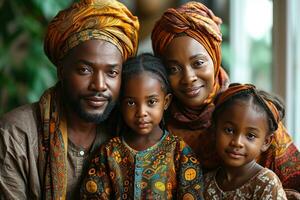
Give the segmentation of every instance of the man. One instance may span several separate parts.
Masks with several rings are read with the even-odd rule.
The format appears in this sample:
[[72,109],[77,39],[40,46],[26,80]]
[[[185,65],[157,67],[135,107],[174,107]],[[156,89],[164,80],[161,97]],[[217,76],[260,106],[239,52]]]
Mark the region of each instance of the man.
[[45,54],[57,68],[59,82],[43,94],[39,102],[20,107],[4,115],[0,120],[0,199],[78,199],[78,187],[84,164],[89,159],[91,152],[110,137],[112,133],[108,129],[108,117],[114,107],[119,93],[121,77],[122,64],[127,58],[136,55],[139,24],[136,17],[132,15],[124,5],[114,0],[83,0],[60,12],[49,24],[44,43]]

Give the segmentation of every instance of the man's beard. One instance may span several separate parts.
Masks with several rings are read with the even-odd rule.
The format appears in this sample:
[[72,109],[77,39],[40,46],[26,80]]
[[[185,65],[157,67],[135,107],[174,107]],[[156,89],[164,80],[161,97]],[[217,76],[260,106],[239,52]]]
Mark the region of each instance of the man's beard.
[[73,110],[78,114],[80,118],[88,122],[97,123],[99,123],[105,121],[109,116],[109,115],[115,106],[116,105],[116,101],[112,101],[111,99],[107,101],[109,102],[108,103],[103,113],[99,114],[89,113],[84,110],[80,104],[80,102],[79,101],[75,102],[76,101],[72,102],[70,101],[68,102]]
[[[70,93],[67,89],[63,88],[64,93],[63,95],[63,99],[65,104],[70,106],[70,107],[74,112],[78,114],[79,117],[87,122],[95,123],[99,123],[105,121],[109,116],[109,115],[115,106],[117,102],[112,100],[111,95],[107,100],[108,102],[106,107],[104,111],[103,112],[99,114],[95,113],[89,113],[86,111],[84,109],[81,105],[80,102],[81,98],[77,99],[72,99]],[[95,94],[91,96],[95,96],[100,95],[96,93]]]

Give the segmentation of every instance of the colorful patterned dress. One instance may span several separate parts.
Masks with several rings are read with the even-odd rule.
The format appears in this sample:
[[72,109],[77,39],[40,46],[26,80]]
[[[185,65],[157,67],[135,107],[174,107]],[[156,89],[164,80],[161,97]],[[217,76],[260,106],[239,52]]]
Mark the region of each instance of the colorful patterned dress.
[[201,166],[189,147],[178,137],[168,133],[165,133],[161,140],[153,146],[143,151],[136,151],[128,146],[121,137],[116,137],[110,140],[107,144],[102,146],[100,150],[92,161],[88,170],[88,174],[84,179],[81,189],[81,198],[84,199],[166,199],[193,199],[202,200],[203,184]]
[[208,173],[204,175],[204,183],[205,187],[204,194],[204,198],[208,200],[269,200],[273,199],[280,200],[285,200],[287,199],[281,183],[279,179],[274,172],[266,168],[264,168],[261,170],[246,183],[240,187],[234,190],[228,191],[223,191],[218,185],[216,181],[216,176],[217,170]]

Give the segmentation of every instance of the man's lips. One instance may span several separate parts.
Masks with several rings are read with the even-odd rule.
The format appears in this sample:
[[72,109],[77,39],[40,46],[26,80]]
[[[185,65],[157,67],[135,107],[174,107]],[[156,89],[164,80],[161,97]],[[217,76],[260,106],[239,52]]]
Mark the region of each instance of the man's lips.
[[190,97],[194,97],[199,95],[200,91],[203,86],[197,86],[193,87],[187,88],[181,91],[187,96]]
[[94,107],[102,107],[107,101],[108,103],[108,98],[101,96],[92,96],[88,97],[84,98],[84,99],[87,103],[89,106]]

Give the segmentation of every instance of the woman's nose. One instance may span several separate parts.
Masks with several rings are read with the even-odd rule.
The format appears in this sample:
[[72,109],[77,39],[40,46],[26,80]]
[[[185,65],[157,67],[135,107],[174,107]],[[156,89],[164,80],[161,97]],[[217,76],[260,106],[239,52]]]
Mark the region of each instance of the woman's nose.
[[184,71],[183,75],[182,82],[186,84],[189,84],[197,80],[197,77],[195,71],[192,67],[188,66]]

